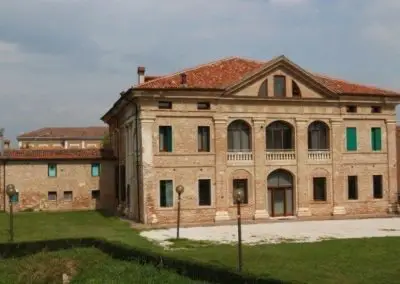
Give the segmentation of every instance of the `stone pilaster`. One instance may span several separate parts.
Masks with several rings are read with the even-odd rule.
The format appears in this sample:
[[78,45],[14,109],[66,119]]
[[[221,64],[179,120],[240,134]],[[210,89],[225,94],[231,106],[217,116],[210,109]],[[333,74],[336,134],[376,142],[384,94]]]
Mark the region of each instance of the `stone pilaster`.
[[255,210],[254,219],[262,219],[269,218],[266,199],[267,199],[266,188],[266,183],[265,168],[266,162],[265,151],[266,147],[265,126],[265,119],[261,118],[253,118],[253,146],[254,168],[254,189],[253,194],[254,198]]
[[158,194],[157,193],[158,185],[154,175],[153,166],[153,137],[155,117],[142,116],[140,117],[141,129],[141,145],[142,157],[141,161],[142,179],[142,190],[144,198],[144,223],[151,224],[158,223],[155,208],[158,202],[157,198]]
[[230,194],[227,192],[226,173],[227,165],[226,161],[227,157],[227,119],[224,117],[214,117],[215,157],[215,196],[216,214],[214,218],[215,222],[229,220],[230,218],[228,212]]
[[396,146],[397,148],[396,138],[397,134],[396,133],[396,121],[386,119],[386,143],[387,147],[388,175],[387,174],[388,182],[388,203],[389,201],[388,208],[388,212],[392,213],[397,211],[397,196],[399,193],[397,183],[398,183],[397,178],[397,151]]
[[332,196],[333,210],[332,215],[345,215],[346,211],[343,205],[345,198],[345,192],[343,171],[341,169],[341,160],[344,142],[344,133],[343,120],[339,118],[331,119],[331,129],[330,142],[332,157],[332,187]]
[[296,121],[295,139],[296,143],[296,147],[297,173],[297,181],[295,189],[297,200],[298,207],[297,210],[297,216],[302,217],[307,216],[311,216],[310,208],[310,202],[308,180],[308,175],[302,172],[306,168],[308,157],[308,130],[307,125],[308,121],[306,119],[298,118]]

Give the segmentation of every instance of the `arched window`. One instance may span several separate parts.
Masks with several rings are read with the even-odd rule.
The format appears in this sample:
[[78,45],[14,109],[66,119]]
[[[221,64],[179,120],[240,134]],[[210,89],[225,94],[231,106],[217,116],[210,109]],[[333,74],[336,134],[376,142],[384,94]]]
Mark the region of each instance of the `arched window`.
[[320,121],[315,121],[309,125],[308,130],[308,149],[311,150],[328,150],[329,148],[329,127],[324,122]]
[[258,96],[261,97],[268,97],[268,80],[266,79],[261,85],[258,92]]
[[294,149],[293,136],[293,132],[292,127],[289,123],[282,121],[275,121],[269,125],[266,129],[267,142],[266,149],[269,150],[290,150]]
[[292,97],[301,97],[301,92],[299,87],[295,81],[293,79],[292,82]]
[[236,120],[229,124],[228,129],[228,151],[231,152],[250,152],[252,148],[251,144],[251,129],[250,125],[246,122],[242,120]]
[[268,175],[267,184],[268,184],[268,188],[283,188],[292,187],[293,185],[293,179],[291,173],[285,170],[280,169],[274,171]]

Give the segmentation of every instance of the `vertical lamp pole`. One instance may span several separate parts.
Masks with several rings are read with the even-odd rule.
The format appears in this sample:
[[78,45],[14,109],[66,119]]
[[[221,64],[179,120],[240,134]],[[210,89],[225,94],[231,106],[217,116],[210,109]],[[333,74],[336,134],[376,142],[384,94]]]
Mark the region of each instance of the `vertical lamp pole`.
[[184,187],[182,185],[178,185],[175,189],[175,190],[178,195],[178,204],[177,221],[177,232],[176,239],[179,239],[180,235],[179,236],[180,230],[180,219],[181,201],[181,195],[184,191]]
[[242,188],[235,189],[234,196],[237,206],[237,216],[238,236],[238,265],[237,269],[241,273],[243,264],[242,263],[242,240],[241,221],[241,202],[243,201],[244,191]]
[[8,184],[6,187],[6,194],[8,195],[9,199],[10,213],[9,211],[10,216],[9,225],[10,243],[14,241],[14,233],[13,214],[13,198],[16,194],[16,190],[14,184]]

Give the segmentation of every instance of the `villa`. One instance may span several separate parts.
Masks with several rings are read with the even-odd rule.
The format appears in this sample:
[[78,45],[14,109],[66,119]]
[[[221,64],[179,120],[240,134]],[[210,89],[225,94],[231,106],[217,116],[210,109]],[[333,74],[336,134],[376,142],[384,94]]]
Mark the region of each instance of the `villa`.
[[118,162],[117,198],[130,219],[147,224],[164,224],[176,222],[177,210],[176,185],[184,186],[181,218],[184,223],[217,222],[236,219],[236,208],[233,196],[234,188],[243,188],[245,193],[241,217],[248,219],[323,217],[346,215],[352,216],[389,214],[398,210],[398,202],[395,105],[400,102],[400,93],[348,82],[308,71],[297,65],[283,55],[268,61],[259,61],[236,57],[226,58],[165,76],[146,76],[144,67],[138,67],[138,83],[120,94],[119,99],[101,119],[110,126],[110,140]]

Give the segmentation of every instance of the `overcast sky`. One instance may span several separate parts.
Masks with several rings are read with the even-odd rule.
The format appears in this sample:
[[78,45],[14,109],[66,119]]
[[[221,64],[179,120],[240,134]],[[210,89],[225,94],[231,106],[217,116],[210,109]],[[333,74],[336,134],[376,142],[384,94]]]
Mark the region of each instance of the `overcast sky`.
[[6,128],[6,136],[14,139],[19,133],[47,126],[75,126],[102,125],[100,118],[118,97],[119,92],[136,83],[136,69],[138,65],[146,66],[148,74],[163,74],[224,57],[236,55],[265,60],[278,55],[284,54],[296,63],[307,69],[358,82],[367,83],[393,89],[400,89],[400,0],[184,0],[13,0],[2,0],[0,4],[0,125]]

